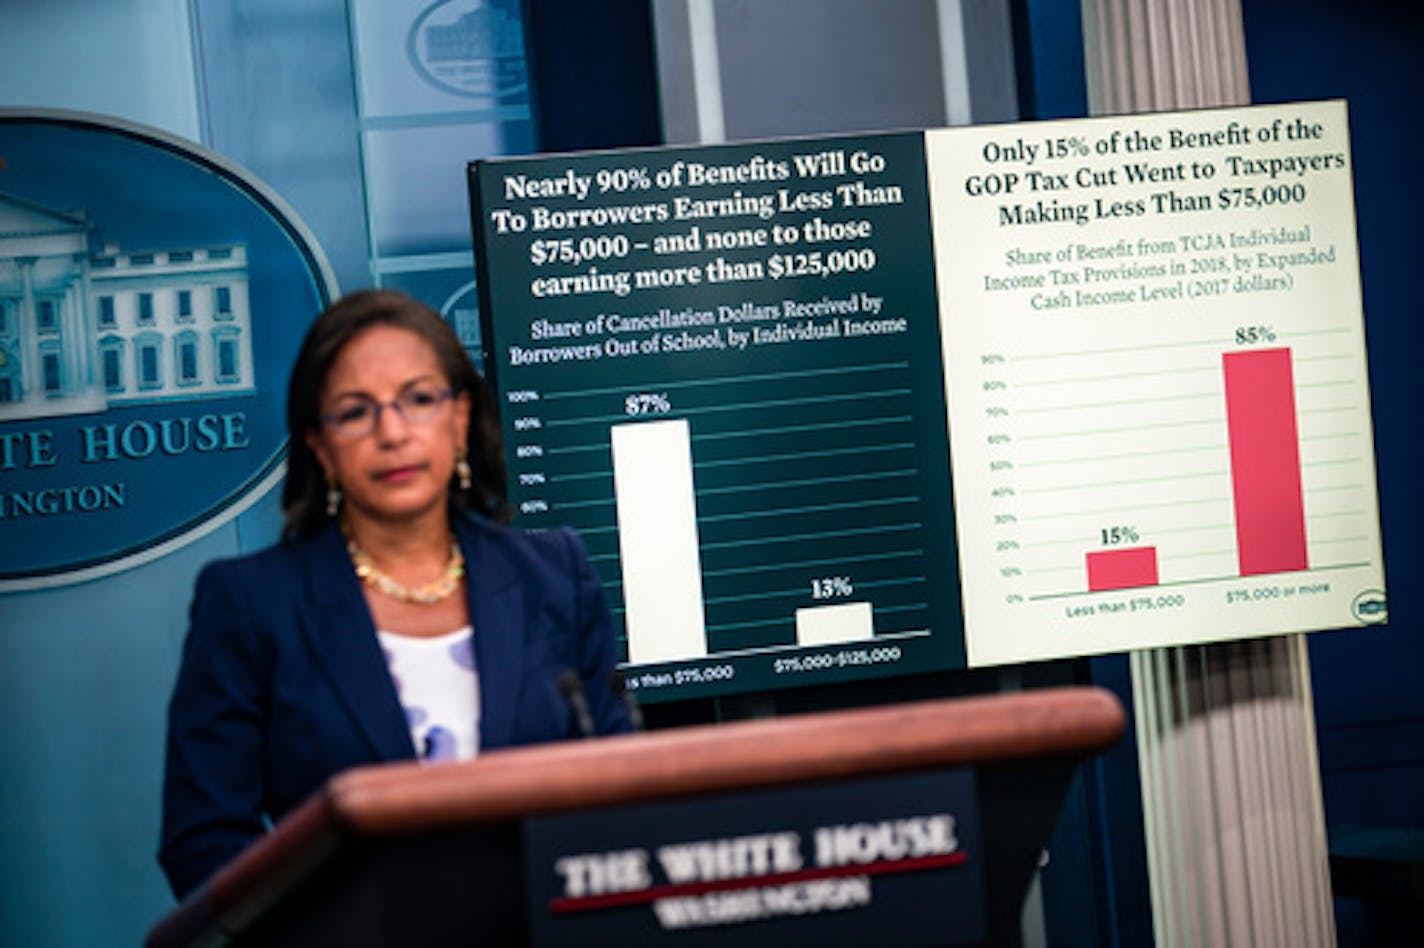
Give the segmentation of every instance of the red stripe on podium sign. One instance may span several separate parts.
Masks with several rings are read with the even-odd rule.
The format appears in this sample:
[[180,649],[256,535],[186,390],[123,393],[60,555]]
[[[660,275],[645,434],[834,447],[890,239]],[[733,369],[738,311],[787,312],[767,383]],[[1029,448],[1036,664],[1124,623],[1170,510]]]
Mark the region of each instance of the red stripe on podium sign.
[[549,907],[552,913],[572,913],[648,903],[667,898],[690,897],[721,891],[757,889],[824,879],[904,873],[959,866],[967,862],[969,856],[963,850],[950,853],[894,860],[884,860],[863,864],[843,865],[756,876],[657,886],[639,890],[573,898],[563,897],[550,900]]

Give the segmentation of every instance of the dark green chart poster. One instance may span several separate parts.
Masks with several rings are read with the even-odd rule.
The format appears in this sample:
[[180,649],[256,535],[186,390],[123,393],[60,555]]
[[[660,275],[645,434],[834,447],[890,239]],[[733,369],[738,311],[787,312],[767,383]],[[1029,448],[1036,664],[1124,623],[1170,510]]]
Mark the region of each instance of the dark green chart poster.
[[939,322],[922,133],[913,133],[489,161],[472,164],[471,181],[486,358],[500,404],[518,526],[573,526],[585,540],[614,606],[630,685],[642,702],[771,689],[965,666],[950,482]]

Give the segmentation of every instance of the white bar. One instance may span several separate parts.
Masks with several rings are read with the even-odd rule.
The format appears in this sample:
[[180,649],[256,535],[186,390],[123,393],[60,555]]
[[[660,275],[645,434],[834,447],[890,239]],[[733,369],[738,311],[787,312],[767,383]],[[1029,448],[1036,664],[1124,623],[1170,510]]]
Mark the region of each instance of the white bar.
[[611,440],[629,663],[637,664],[707,657],[689,430],[685,419],[612,426]]
[[817,646],[867,640],[874,636],[872,605],[868,601],[846,603],[796,609],[796,642],[802,646]]

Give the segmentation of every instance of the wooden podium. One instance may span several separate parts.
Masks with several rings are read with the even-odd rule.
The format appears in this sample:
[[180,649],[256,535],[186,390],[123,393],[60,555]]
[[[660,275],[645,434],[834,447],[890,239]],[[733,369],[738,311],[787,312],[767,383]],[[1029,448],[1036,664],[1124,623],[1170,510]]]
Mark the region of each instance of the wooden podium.
[[[596,924],[634,944],[760,944],[831,944],[824,934],[872,924],[895,944],[1016,944],[1023,899],[1078,761],[1116,742],[1125,727],[1124,713],[1112,694],[1095,688],[1056,688],[662,731],[491,752],[463,764],[382,764],[341,773],[154,926],[146,945],[448,945],[602,944]],[[668,854],[660,843],[692,843],[721,877],[653,879]],[[724,922],[665,932],[668,908],[721,912]],[[815,899],[854,883],[868,902],[874,877],[874,902],[822,911]],[[953,815],[917,816],[936,808],[937,779],[954,780],[951,794],[967,788]],[[924,826],[954,827],[953,844],[931,849]],[[566,840],[575,848],[561,855],[538,850]],[[762,922],[745,914],[774,908],[781,915]],[[905,917],[944,906],[949,917]],[[894,930],[874,915],[895,911]],[[893,887],[914,884],[925,888],[897,895]]]

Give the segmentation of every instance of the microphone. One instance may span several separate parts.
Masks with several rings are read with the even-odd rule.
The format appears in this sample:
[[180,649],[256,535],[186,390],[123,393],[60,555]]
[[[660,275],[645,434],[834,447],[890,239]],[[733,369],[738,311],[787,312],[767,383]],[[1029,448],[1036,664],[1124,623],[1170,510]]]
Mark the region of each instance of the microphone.
[[615,697],[623,704],[628,714],[634,731],[644,731],[644,720],[641,709],[636,700],[627,689],[625,673],[621,669],[615,668],[610,672],[610,688]]
[[565,669],[557,676],[557,687],[573,711],[579,734],[583,738],[591,738],[596,731],[588,703],[577,674],[571,669]]

